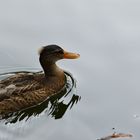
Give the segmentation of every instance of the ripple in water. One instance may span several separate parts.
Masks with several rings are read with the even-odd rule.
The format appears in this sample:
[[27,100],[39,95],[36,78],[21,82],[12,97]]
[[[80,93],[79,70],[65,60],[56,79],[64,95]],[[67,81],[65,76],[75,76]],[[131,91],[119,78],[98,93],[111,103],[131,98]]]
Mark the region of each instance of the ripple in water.
[[[66,86],[58,93],[52,96],[51,96],[41,103],[39,104],[23,110],[16,112],[9,113],[8,115],[0,117],[2,118],[0,119],[5,121],[5,124],[10,123],[14,123],[25,120],[26,121],[30,120],[29,119],[29,118],[37,116],[38,118],[41,113],[45,113],[46,115],[50,115],[51,117],[55,119],[59,119],[63,117],[67,110],[72,108],[74,104],[76,104],[79,100],[80,102],[81,97],[75,94],[76,90],[76,82],[72,75],[68,72],[65,71],[66,79],[67,79]],[[33,73],[37,71],[38,70],[28,70],[28,71],[10,72],[0,74],[0,80],[4,79],[8,77],[17,73],[25,72],[28,73]]]

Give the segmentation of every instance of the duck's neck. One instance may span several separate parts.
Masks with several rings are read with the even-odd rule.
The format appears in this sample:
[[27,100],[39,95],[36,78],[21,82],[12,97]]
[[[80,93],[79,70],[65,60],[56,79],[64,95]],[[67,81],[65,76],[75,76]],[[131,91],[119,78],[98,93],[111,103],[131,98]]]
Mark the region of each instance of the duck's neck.
[[59,76],[65,73],[55,64],[51,64],[53,65],[47,65],[43,67],[43,69],[46,77],[47,76]]
[[55,62],[51,62],[46,60],[44,61],[45,60],[40,58],[40,62],[43,69],[46,77],[53,76],[64,76],[64,71],[59,68],[56,64]]

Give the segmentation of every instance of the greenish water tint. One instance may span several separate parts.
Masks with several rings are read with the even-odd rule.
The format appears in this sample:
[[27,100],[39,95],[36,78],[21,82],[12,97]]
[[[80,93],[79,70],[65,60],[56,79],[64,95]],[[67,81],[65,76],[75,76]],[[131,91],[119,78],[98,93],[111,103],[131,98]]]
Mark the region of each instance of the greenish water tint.
[[[16,112],[9,113],[8,115],[4,116],[1,117],[1,120],[4,120],[5,124],[12,123],[14,123],[25,120],[26,121],[30,120],[29,119],[29,118],[37,116],[38,117],[43,112],[47,113],[45,114],[50,116],[55,119],[59,119],[63,117],[66,112],[67,111],[73,107],[79,100],[80,102],[81,97],[80,96],[75,94],[76,90],[76,81],[70,73],[65,71],[65,75],[67,80],[66,79],[66,84],[62,90],[58,93],[52,96],[51,96],[41,103],[37,105],[35,105],[29,108],[27,108],[23,110]],[[37,71],[38,70],[31,70],[29,71],[21,71],[11,72],[1,73],[0,76],[0,80],[4,79],[12,75],[23,72],[26,73],[33,73]],[[42,73],[42,71],[38,71],[41,73]]]

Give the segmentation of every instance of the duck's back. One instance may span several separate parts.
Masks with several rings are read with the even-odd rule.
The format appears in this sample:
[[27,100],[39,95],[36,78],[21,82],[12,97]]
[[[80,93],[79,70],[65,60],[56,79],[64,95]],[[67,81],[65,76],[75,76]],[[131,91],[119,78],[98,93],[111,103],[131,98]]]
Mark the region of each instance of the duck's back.
[[46,79],[43,73],[39,72],[37,73],[18,73],[5,79],[0,81],[0,115],[6,114],[12,112],[18,111],[22,109],[30,107],[38,104],[46,99],[51,95],[55,94],[56,93],[63,88],[63,87],[65,83],[64,79],[53,77]]

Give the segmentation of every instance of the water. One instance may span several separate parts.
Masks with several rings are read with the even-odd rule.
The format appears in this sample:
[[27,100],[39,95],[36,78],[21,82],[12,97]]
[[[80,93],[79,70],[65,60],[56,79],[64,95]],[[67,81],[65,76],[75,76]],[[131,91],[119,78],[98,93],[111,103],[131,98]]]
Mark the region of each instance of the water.
[[81,101],[69,111],[68,110],[62,119],[55,120],[50,117],[47,117],[43,115],[26,122],[5,125],[4,123],[0,123],[0,133],[1,139],[24,139],[33,140],[42,139],[54,140],[59,139],[72,140],[91,140],[100,138],[111,134],[115,131],[117,132],[134,134],[132,139],[139,140],[140,136],[139,132],[140,128],[140,108],[140,89],[139,84],[140,80],[140,47],[139,37],[140,33],[140,25],[139,11],[140,2],[136,0],[123,0],[125,1],[117,0],[97,0],[94,1],[90,0],[53,1],[45,0],[36,1],[30,0],[30,2],[26,0],[22,1],[14,0],[12,1],[8,0],[6,1],[1,1],[0,8],[0,72],[3,73],[8,68],[25,67],[41,69],[38,60],[37,50],[40,46],[55,43],[61,46],[68,51],[73,51],[81,54],[81,58],[78,60],[65,60],[58,62],[60,67],[71,72],[77,81],[77,91],[76,93],[82,97]]

